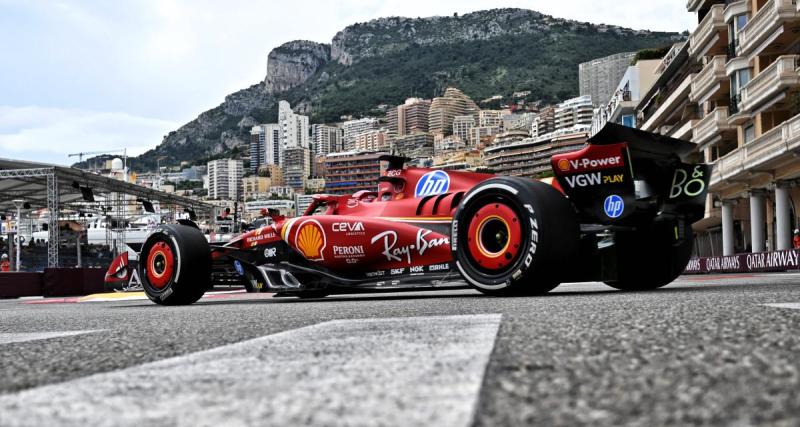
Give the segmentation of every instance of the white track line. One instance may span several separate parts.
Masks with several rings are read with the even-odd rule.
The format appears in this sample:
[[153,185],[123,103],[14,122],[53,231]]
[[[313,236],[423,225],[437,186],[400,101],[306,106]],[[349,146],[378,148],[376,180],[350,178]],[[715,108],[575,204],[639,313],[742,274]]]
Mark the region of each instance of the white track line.
[[800,303],[773,303],[769,304],[764,304],[762,305],[777,308],[783,308],[800,310]]
[[76,331],[65,331],[43,332],[19,333],[0,333],[0,345],[5,344],[47,339],[72,336],[96,332],[100,332],[97,330],[80,330]]
[[471,422],[484,372],[492,351],[502,315],[483,315],[343,320],[328,322],[113,372],[98,374],[60,384],[44,386],[0,397],[0,426],[74,425],[78,426],[145,425],[212,426],[221,425],[403,425],[467,426]]

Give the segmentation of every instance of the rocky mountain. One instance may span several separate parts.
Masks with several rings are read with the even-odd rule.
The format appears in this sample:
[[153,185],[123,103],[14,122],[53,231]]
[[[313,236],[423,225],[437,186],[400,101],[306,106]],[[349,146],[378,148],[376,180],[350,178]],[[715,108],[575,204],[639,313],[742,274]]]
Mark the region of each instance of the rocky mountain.
[[152,169],[159,157],[162,164],[176,164],[182,160],[204,161],[208,158],[244,151],[249,138],[249,130],[253,124],[275,122],[277,115],[277,100],[289,100],[297,112],[311,115],[313,123],[337,121],[343,115],[383,114],[378,106],[398,104],[409,96],[432,97],[442,93],[447,86],[457,86],[476,101],[496,95],[508,97],[514,92],[531,91],[527,99],[554,102],[578,95],[578,63],[619,52],[664,46],[682,40],[685,34],[641,31],[606,25],[598,25],[562,19],[523,9],[495,9],[458,16],[419,18],[383,18],[349,26],[335,35],[330,45],[306,41],[291,41],[269,52],[266,76],[263,81],[227,96],[222,104],[201,114],[194,120],[165,136],[159,147],[140,156],[135,164],[136,169]]

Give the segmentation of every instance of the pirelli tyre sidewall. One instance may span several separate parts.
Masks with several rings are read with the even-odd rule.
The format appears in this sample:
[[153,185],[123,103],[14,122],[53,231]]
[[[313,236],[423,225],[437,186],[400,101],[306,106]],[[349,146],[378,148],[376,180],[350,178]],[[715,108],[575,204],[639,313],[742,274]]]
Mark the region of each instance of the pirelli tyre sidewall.
[[147,237],[140,254],[139,276],[146,294],[150,300],[161,305],[183,305],[193,303],[200,299],[209,286],[211,277],[211,253],[209,245],[202,233],[195,228],[182,225],[161,225]]
[[[468,283],[482,292],[493,295],[532,295],[546,293],[559,284],[559,273],[564,261],[577,253],[578,237],[578,222],[572,205],[561,193],[544,183],[513,177],[496,177],[483,182],[466,194],[455,214],[451,234],[451,248],[457,269]],[[507,263],[496,263],[492,269],[485,268],[487,262],[480,262],[473,245],[481,233],[475,233],[476,227],[475,221],[486,222],[483,212],[486,208],[493,209],[499,217],[510,218],[511,230],[507,232],[513,244],[519,244],[518,248],[506,245],[501,252],[509,248]],[[515,240],[516,232],[521,237]],[[518,221],[518,229],[513,224]]]

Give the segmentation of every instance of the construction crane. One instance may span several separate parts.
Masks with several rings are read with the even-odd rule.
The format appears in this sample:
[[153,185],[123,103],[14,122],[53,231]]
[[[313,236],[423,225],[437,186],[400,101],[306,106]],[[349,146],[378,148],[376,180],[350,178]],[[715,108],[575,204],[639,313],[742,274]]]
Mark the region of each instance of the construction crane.
[[93,155],[110,154],[119,153],[121,152],[126,155],[127,149],[117,149],[115,150],[105,150],[101,151],[83,152],[76,153],[72,154],[68,154],[68,157],[79,157],[79,162],[83,162],[84,156]]

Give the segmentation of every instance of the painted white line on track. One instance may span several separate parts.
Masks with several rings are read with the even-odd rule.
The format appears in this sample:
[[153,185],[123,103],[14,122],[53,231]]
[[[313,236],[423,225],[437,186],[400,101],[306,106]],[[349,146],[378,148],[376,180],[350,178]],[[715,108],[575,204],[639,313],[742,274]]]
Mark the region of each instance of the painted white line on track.
[[72,425],[79,426],[146,425],[208,426],[225,425],[403,425],[465,426],[471,423],[485,369],[490,357],[501,319],[500,314],[345,320],[332,321],[108,373],[102,373],[64,383],[45,386],[0,396],[0,426]]
[[764,304],[762,305],[777,308],[783,308],[800,310],[800,303],[773,303],[769,304]]
[[63,331],[41,332],[19,333],[0,333],[0,345],[5,344],[47,339],[65,337],[98,332],[102,330],[79,330],[77,331]]

